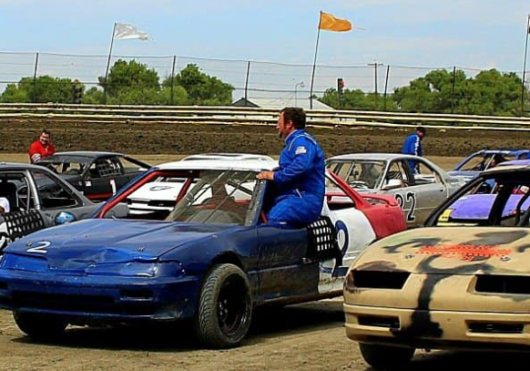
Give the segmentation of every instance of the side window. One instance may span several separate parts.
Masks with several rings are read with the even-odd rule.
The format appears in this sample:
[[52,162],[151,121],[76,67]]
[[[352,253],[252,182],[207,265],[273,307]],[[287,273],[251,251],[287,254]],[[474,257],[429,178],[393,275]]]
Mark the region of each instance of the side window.
[[410,180],[409,180],[405,165],[402,161],[393,161],[390,165],[386,174],[384,181],[384,185],[395,183],[397,184],[396,180],[402,181],[402,187],[406,187],[406,186],[410,185]]
[[48,209],[70,207],[80,206],[79,200],[61,183],[50,175],[46,173],[38,171],[33,171],[33,175],[37,186],[41,204],[43,209]]
[[35,193],[31,191],[30,182],[25,174],[20,176],[20,178],[16,180],[17,186],[17,193],[16,202],[14,203],[10,200],[11,207],[11,211],[14,211],[16,208],[27,211],[36,208],[37,203],[35,197]]
[[28,199],[29,183],[25,173],[10,173],[8,174],[2,174],[0,181],[0,197],[1,201],[0,203],[6,211],[12,212],[22,210],[28,210],[28,203],[30,207],[34,207],[35,201],[31,195]]
[[[108,177],[120,175],[122,174],[122,169],[118,159],[114,158],[107,159],[100,159],[95,162],[95,172],[99,178],[104,177]],[[93,174],[91,178],[95,178]],[[92,170],[92,166],[91,169]]]
[[415,174],[415,178],[416,184],[440,183],[443,183],[439,174],[432,168],[427,164],[420,161],[418,167],[419,165],[419,170],[418,174]]

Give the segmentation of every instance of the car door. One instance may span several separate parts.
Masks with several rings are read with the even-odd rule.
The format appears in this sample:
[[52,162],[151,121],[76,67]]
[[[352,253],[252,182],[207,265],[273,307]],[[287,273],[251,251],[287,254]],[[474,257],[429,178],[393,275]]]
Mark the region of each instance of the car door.
[[52,222],[52,224],[64,224],[62,223],[88,218],[93,214],[98,206],[92,203],[87,204],[70,188],[62,181],[49,172],[41,170],[33,169],[30,172],[32,177],[30,180],[30,192],[35,192],[34,202],[34,207],[44,213]]
[[259,253],[258,267],[259,285],[258,296],[265,301],[271,301],[317,294],[317,290],[319,278],[319,266],[318,262],[306,259],[308,246],[308,236],[306,228],[285,229],[277,225],[266,224],[265,214],[272,205],[274,194],[273,185],[267,182],[261,181],[258,185],[261,189],[257,197],[256,214],[262,216],[256,221]]
[[127,183],[127,178],[124,178],[123,169],[115,157],[99,157],[91,164],[85,177],[85,182],[84,194],[90,199],[96,201],[102,201],[107,199],[114,195],[120,187]]
[[381,193],[394,196],[403,210],[405,218],[409,227],[417,226],[419,218],[417,207],[418,189],[415,184],[413,176],[407,161],[403,159],[396,159],[389,162],[382,185]]
[[416,209],[414,213],[417,225],[421,225],[436,207],[446,200],[449,194],[448,187],[439,173],[426,162],[419,158],[419,173],[414,176],[415,186],[410,190],[415,193]]

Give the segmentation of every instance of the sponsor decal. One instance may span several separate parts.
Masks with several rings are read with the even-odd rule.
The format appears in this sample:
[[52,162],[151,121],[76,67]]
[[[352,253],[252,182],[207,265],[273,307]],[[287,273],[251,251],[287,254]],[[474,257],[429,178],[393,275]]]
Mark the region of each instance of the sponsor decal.
[[450,216],[452,212],[452,209],[448,208],[441,214],[439,218],[439,222],[446,222],[448,221]]
[[298,146],[295,151],[296,156],[297,155],[299,154],[303,154],[307,153],[307,150],[305,146]]
[[499,249],[498,246],[490,245],[482,245],[461,244],[457,245],[424,246],[416,254],[435,255],[447,258],[453,258],[470,261],[477,257],[486,258],[497,256],[501,257],[512,254],[510,249]]
[[153,186],[149,188],[149,191],[154,191],[152,192],[161,191],[172,189],[173,189],[173,186]]

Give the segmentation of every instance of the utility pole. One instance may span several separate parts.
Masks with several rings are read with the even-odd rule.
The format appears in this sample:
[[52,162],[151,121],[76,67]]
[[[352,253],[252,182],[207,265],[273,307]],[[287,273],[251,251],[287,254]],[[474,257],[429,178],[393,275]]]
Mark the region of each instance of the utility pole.
[[375,98],[374,105],[376,112],[378,109],[378,76],[377,78],[378,67],[384,65],[381,63],[377,63],[375,60],[374,63],[369,63],[368,66],[373,66],[374,68],[374,78]]

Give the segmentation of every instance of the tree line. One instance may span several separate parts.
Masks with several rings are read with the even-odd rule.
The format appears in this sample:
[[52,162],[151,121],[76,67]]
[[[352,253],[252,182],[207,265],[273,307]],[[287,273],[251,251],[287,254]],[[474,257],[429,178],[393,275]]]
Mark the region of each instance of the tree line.
[[[176,75],[164,78],[162,82],[157,72],[134,60],[129,61],[119,60],[112,67],[107,76],[98,76],[98,84],[89,89],[77,80],[49,76],[23,77],[17,84],[9,84],[0,96],[0,103],[49,103],[117,104],[226,106],[232,104],[234,87],[217,78],[203,73],[196,64],[189,64]],[[408,86],[395,88],[393,92],[386,94],[366,93],[359,89],[328,88],[322,96],[313,97],[336,109],[377,111],[375,110],[427,113],[450,113],[484,115],[518,115],[528,110],[529,93],[527,89],[522,89],[522,79],[512,72],[503,73],[493,69],[482,71],[473,77],[469,77],[461,70],[448,71],[444,69],[438,69],[430,72],[424,76],[410,81]]]
[[[98,77],[98,85],[87,89],[85,85],[76,80],[49,76],[29,77],[23,77],[17,84],[9,84],[0,96],[0,103],[69,103],[121,105],[125,104],[158,105],[198,105],[223,106],[231,104],[234,87],[216,78],[201,72],[198,66],[194,64],[189,64],[173,77],[167,77],[160,84],[160,77],[154,69],[149,69],[147,65],[132,61],[118,60],[111,68],[106,78],[102,76]],[[75,91],[82,91],[77,102]]]
[[474,77],[467,77],[464,71],[455,69],[452,73],[444,69],[430,71],[425,76],[410,81],[409,85],[396,88],[391,94],[385,95],[371,93],[367,94],[359,89],[345,90],[340,94],[336,88],[327,89],[320,101],[335,108],[375,111],[379,110],[403,112],[457,114],[490,115],[517,116],[524,112],[528,113],[529,103],[529,93],[527,89],[523,89],[522,79],[514,73],[502,73],[495,69],[482,71]]

